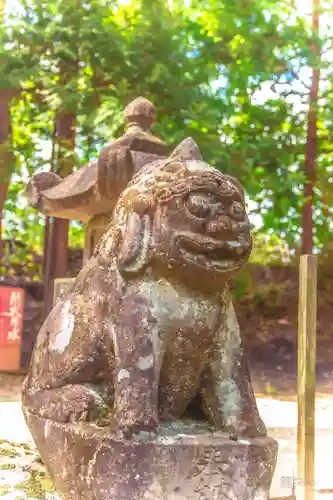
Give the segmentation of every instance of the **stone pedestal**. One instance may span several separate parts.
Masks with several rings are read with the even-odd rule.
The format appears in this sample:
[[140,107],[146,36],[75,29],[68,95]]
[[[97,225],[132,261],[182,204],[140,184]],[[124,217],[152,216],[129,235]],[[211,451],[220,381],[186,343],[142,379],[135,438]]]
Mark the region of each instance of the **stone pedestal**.
[[120,440],[114,437],[108,429],[85,423],[75,424],[61,424],[25,413],[26,419],[42,458],[52,477],[56,488],[65,500],[268,500],[268,494],[275,467],[277,454],[277,442],[270,438],[242,439],[238,441],[232,441],[223,433],[210,431],[207,426],[189,422],[183,423],[165,424],[160,428],[157,436],[141,433],[129,440]]

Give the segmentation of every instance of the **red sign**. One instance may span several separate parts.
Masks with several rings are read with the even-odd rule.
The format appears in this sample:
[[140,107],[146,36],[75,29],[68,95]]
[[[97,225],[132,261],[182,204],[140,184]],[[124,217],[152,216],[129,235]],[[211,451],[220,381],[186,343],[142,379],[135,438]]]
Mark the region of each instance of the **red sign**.
[[19,288],[4,287],[0,287],[0,349],[4,348],[20,346],[21,342],[22,329],[23,325],[24,290]]

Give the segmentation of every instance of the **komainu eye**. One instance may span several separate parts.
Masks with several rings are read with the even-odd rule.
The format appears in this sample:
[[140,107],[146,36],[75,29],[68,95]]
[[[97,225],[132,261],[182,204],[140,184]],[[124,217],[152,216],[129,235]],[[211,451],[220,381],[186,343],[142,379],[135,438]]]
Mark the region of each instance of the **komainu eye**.
[[230,207],[229,212],[230,216],[238,220],[242,220],[243,219],[245,214],[245,210],[244,206],[240,203],[238,202],[234,202]]
[[206,198],[202,196],[198,195],[191,195],[187,200],[186,204],[188,209],[190,213],[196,217],[201,218],[205,218],[210,214],[211,210],[211,201]]

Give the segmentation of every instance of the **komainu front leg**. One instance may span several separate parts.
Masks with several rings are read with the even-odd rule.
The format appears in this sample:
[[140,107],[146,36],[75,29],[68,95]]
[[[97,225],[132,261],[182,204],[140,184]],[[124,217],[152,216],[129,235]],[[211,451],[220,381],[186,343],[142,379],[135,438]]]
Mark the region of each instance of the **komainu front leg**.
[[[125,365],[125,368],[119,368],[116,376],[115,389],[115,394],[114,417],[116,430],[120,430],[127,438],[138,432],[143,431],[154,431],[159,424],[157,409],[157,403],[155,395],[157,391],[153,382],[149,381],[155,374],[148,374],[148,369],[144,375],[137,370]],[[150,373],[154,370],[149,369]]]
[[202,390],[202,395],[211,418],[217,428],[224,429],[234,437],[242,436],[253,437],[267,435],[266,427],[259,414],[250,378],[248,367],[238,323],[230,297],[228,296],[225,321],[217,335],[214,356],[203,379]]
[[158,408],[159,355],[156,347],[159,341],[158,334],[150,323],[146,319],[146,313],[144,304],[126,304],[119,313],[119,326],[112,327],[112,336],[114,340],[115,359],[114,382],[114,417],[116,429],[128,437],[135,433],[143,430],[154,431],[159,423]]
[[88,421],[98,423],[102,423],[111,410],[102,397],[89,385],[74,384],[59,388],[49,389],[24,389],[22,395],[22,401],[25,408],[31,413],[45,418],[64,423],[69,422],[73,423],[81,421]]

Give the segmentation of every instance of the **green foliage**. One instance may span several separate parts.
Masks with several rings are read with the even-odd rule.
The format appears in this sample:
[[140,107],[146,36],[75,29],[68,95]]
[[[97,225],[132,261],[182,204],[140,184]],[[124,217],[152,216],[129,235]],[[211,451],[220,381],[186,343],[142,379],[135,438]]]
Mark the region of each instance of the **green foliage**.
[[252,287],[253,282],[251,273],[248,266],[233,278],[232,285],[232,291],[233,295],[236,300],[240,300],[248,294],[251,293]]
[[270,283],[261,286],[257,288],[254,293],[252,299],[255,304],[260,307],[261,306],[266,315],[276,315],[277,310],[280,309],[283,303],[283,300],[286,295],[286,292],[288,285],[284,283]]
[[[95,0],[84,2],[77,0],[21,0],[22,12],[6,21],[0,28],[0,80],[5,87],[20,89],[20,94],[12,103],[12,139],[16,162],[5,210],[6,234],[9,238],[19,237],[41,249],[44,219],[22,204],[21,192],[28,177],[37,171],[50,169],[55,117],[62,109],[73,111],[77,116],[76,168],[96,157],[103,143],[118,136],[124,129],[122,111],[125,104],[134,97],[143,95],[151,99],[158,107],[158,122],[154,130],[173,145],[189,135],[197,141],[206,160],[218,168],[239,178],[251,199],[258,203],[257,211],[263,219],[262,233],[270,235],[268,244],[263,235],[255,247],[255,259],[264,259],[267,263],[282,257],[275,247],[285,240],[291,249],[297,248],[300,229],[300,213],[302,202],[304,147],[306,140],[306,102],[308,90],[302,83],[302,71],[313,61],[309,48],[312,34],[305,21],[296,15],[291,1],[259,0],[212,0],[170,1],[130,0],[126,2]],[[321,63],[326,78],[319,105],[318,179],[315,203],[315,235],[317,248],[327,241],[330,232],[332,215],[329,206],[333,203],[332,176],[332,133],[333,87],[332,68],[323,56]],[[71,225],[71,245],[82,245],[82,232],[78,223]],[[261,88],[269,89],[270,97],[259,102],[256,98]],[[326,36],[319,41],[328,54],[333,40]],[[328,9],[332,2],[327,1],[322,4]],[[299,106],[299,111],[295,111],[295,101]]]
[[291,258],[289,249],[285,242],[278,236],[274,234],[267,234],[257,231],[253,233],[253,250],[250,259],[251,263],[271,266],[291,263]]
[[0,275],[13,276],[20,276],[33,281],[37,281],[42,279],[43,267],[43,259],[39,252],[40,250],[40,246],[35,245],[35,252],[32,248],[32,245],[22,243],[19,238],[8,240],[3,241],[3,253],[0,268]]
[[0,464],[0,471],[3,470],[14,470],[16,469],[16,465],[14,464],[6,463],[8,464]]
[[30,474],[28,479],[19,484],[15,485],[16,490],[22,491],[26,494],[27,498],[32,498],[42,500],[47,500],[50,494],[51,493],[56,492],[51,479],[47,474],[39,472],[32,471]]

